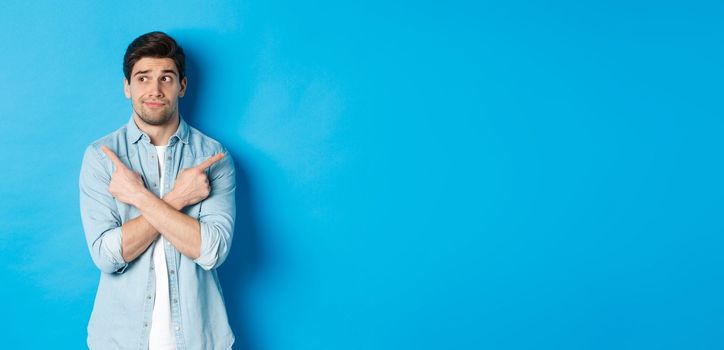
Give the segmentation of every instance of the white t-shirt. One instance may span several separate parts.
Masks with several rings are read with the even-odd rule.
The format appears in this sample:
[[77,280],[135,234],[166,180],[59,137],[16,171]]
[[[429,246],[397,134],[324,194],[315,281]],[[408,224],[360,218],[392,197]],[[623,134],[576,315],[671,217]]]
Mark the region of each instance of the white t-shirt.
[[[156,240],[152,255],[156,280],[156,285],[155,296],[149,342],[149,350],[176,350],[175,339],[171,323],[170,298],[168,276],[164,246],[167,241],[163,236],[159,235]],[[167,146],[155,146],[157,151],[160,171],[161,176],[160,181],[160,196],[163,196],[165,178],[164,159]]]

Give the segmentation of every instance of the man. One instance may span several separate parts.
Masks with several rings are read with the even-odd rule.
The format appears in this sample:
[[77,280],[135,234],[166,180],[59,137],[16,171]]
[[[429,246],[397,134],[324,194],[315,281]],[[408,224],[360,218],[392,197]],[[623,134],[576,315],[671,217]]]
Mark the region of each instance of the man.
[[235,338],[229,326],[216,268],[224,261],[230,249],[235,217],[235,173],[231,157],[221,144],[186,124],[179,114],[178,103],[186,92],[185,59],[183,51],[173,38],[160,31],[139,36],[128,47],[124,57],[124,93],[131,101],[133,113],[128,123],[114,132],[92,143],[85,151],[79,180],[81,217],[92,260],[102,272],[88,328],[88,346],[92,349],[230,349]]

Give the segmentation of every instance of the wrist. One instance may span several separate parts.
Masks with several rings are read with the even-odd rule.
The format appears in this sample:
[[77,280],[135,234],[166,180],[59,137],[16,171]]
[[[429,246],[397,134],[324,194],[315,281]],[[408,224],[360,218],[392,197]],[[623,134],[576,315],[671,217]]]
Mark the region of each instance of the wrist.
[[133,201],[133,203],[129,203],[134,206],[140,210],[148,205],[150,200],[152,200],[156,196],[145,188],[144,189],[137,192],[135,194]]
[[185,205],[181,199],[174,194],[176,193],[172,191],[163,196],[163,200],[168,204],[177,210],[181,210]]

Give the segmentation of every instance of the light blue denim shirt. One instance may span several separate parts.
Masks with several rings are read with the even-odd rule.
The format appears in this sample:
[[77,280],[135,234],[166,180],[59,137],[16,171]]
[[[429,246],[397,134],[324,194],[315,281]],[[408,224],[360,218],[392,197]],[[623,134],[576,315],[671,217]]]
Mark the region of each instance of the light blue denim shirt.
[[[92,261],[102,271],[93,309],[88,326],[88,345],[90,349],[147,349],[155,294],[155,274],[151,255],[156,241],[131,263],[122,259],[121,225],[140,215],[135,207],[118,201],[107,191],[114,166],[101,150],[103,144],[117,154],[124,164],[141,175],[147,188],[158,196],[160,192],[160,177],[156,150],[148,135],[141,131],[132,118],[127,124],[116,131],[92,143],[85,151],[80,174],[80,211],[86,238]],[[168,271],[172,326],[178,349],[230,349],[234,341],[234,336],[229,326],[222,292],[216,269],[227,257],[231,245],[235,216],[235,172],[232,158],[220,143],[191,127],[182,118],[175,134],[170,138],[165,157],[165,194],[170,191],[180,170],[197,165],[217,153],[223,152],[226,156],[206,170],[212,190],[208,198],[197,204],[184,208],[183,212],[199,221],[201,234],[200,256],[195,261],[183,255],[169,242],[164,246]]]

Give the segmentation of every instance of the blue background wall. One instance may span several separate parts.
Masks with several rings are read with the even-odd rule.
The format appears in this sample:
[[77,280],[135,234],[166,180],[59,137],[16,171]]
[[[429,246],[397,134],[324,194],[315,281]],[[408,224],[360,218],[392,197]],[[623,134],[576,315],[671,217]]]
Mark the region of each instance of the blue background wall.
[[724,288],[722,88],[724,64],[722,6],[719,2],[649,1],[458,2],[318,1],[220,1],[51,3],[4,1],[0,15],[0,157],[3,167],[0,189],[0,348],[82,349],[99,273],[89,258],[79,218],[77,179],[84,146],[122,125],[130,116],[130,103],[122,96],[122,55],[129,41],[147,31],[163,30],[176,37],[189,53],[189,93],[181,108],[189,122],[226,145],[237,161],[239,175],[239,220],[231,257],[219,270],[239,348],[258,350],[312,349],[724,349]]

